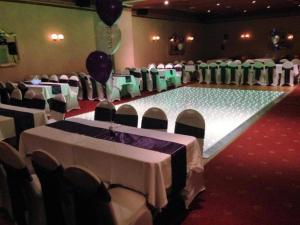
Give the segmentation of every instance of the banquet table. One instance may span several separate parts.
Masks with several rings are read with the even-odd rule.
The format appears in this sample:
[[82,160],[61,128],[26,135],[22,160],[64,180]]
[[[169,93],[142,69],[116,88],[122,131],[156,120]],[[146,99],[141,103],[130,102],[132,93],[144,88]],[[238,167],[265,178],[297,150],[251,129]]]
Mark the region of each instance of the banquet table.
[[[0,104],[0,108],[1,126],[1,132],[3,136],[1,137],[4,139],[10,138],[20,134],[22,132],[27,129],[39,126],[43,126],[47,123],[47,119],[46,114],[44,110],[31,109],[29,108]],[[3,124],[4,128],[2,127]]]
[[139,85],[133,75],[115,75],[117,76],[113,76],[113,86],[117,87],[121,92],[121,95],[126,95],[128,92],[132,98],[141,95],[139,88]]
[[10,117],[0,115],[0,141],[10,138],[14,137],[15,135],[15,128],[14,119]]
[[[85,120],[85,119],[74,118],[65,121],[61,121],[51,125],[39,127],[25,131],[21,136],[19,149],[21,153],[28,156],[36,149],[42,149],[52,154],[66,167],[72,165],[77,165],[86,167],[90,169],[105,182],[112,184],[119,184],[137,191],[145,195],[148,203],[157,208],[160,209],[166,206],[168,202],[168,191],[175,188],[175,181],[181,180],[185,178],[182,192],[187,208],[193,199],[200,191],[204,190],[203,173],[204,169],[202,155],[202,151],[196,138],[188,136],[152,130],[141,129],[117,124],[113,124],[113,133],[110,129],[111,123],[106,122]],[[157,150],[167,146],[176,147],[175,155],[171,155]],[[177,177],[180,170],[185,172],[187,176]],[[153,143],[151,150],[145,145]],[[176,155],[181,157],[177,157],[181,162],[173,160]]]

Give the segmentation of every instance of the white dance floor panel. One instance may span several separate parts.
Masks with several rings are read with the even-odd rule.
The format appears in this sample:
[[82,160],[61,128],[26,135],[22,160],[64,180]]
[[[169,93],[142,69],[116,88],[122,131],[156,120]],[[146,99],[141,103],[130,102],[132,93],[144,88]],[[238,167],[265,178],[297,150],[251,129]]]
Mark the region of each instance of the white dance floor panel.
[[[195,109],[203,115],[206,124],[204,146],[204,157],[208,158],[225,145],[233,138],[236,137],[233,134],[245,127],[255,118],[257,114],[283,96],[283,92],[266,91],[244,90],[209,88],[199,88],[183,87],[151,96],[131,101],[127,103],[135,107],[139,116],[139,125],[140,127],[142,116],[145,111],[151,107],[158,107],[165,111],[168,117],[169,122],[168,127],[168,132],[173,132],[177,115],[185,109]],[[81,118],[90,119],[94,119],[94,112],[93,112],[75,116]],[[116,108],[120,107],[122,105],[118,105]]]

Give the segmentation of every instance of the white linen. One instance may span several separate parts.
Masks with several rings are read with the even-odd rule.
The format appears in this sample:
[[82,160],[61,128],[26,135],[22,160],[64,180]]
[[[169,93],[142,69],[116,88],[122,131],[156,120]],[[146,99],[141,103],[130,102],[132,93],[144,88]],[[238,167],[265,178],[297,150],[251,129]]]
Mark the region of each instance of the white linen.
[[[275,74],[275,78],[273,84],[275,86],[280,85],[281,87],[284,83],[284,77],[283,64],[276,64]],[[298,65],[295,64],[292,69],[290,75],[291,77],[290,82],[290,86],[293,86],[294,84],[294,76],[297,76],[299,74],[299,70]]]
[[188,72],[195,72],[196,70],[196,65],[185,65],[184,68],[185,71]]
[[[120,184],[133,189],[146,195],[148,202],[156,208],[164,208],[168,202],[167,197],[167,190],[172,184],[171,156],[163,153],[147,150],[132,146],[63,131],[49,127],[44,126],[25,131],[21,136],[20,143],[20,152],[24,154],[30,153],[35,149],[43,149],[51,153],[61,161],[64,166],[68,166],[74,164],[87,167],[93,171],[104,181],[109,183]],[[151,130],[142,129],[115,124],[113,127],[117,131],[130,133],[178,143],[186,146],[187,154],[187,180],[184,192],[187,204],[191,203],[192,198],[204,189],[203,178],[203,169],[202,152],[196,139],[193,137]],[[106,122],[96,121],[91,121],[75,118],[70,121],[108,129],[111,124]],[[191,175],[196,173],[198,176]]]
[[[140,83],[133,75],[118,75],[120,76],[113,76],[113,86],[117,87],[120,91],[122,90],[123,86],[130,95],[133,98],[141,95],[139,87]],[[130,76],[130,80],[126,80],[126,77],[128,77]]]
[[0,108],[12,110],[23,112],[25,112],[33,114],[34,120],[34,125],[35,127],[40,126],[42,126],[46,124],[47,123],[47,119],[46,114],[44,110],[33,109],[24,107],[12,106],[13,105],[0,104]]
[[15,129],[14,120],[13,118],[0,115],[0,141],[4,140],[5,139],[11,138],[15,136]]

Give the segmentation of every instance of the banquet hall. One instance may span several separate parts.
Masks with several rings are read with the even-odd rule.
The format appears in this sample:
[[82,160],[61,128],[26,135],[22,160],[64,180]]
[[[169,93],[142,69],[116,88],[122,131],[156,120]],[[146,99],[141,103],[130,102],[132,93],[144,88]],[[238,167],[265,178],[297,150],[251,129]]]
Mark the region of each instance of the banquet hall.
[[200,1],[184,0],[0,0],[0,225],[249,225],[300,225],[300,98],[300,0],[206,0]]

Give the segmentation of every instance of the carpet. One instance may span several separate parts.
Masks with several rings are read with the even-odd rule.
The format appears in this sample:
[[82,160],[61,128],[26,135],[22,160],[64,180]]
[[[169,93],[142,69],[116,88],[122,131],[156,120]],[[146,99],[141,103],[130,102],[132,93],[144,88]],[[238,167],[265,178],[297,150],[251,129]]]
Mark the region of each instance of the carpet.
[[300,87],[297,87],[294,91],[269,111],[237,139],[205,166],[206,190],[193,203],[182,225],[220,225],[224,224],[229,225],[300,225]]

